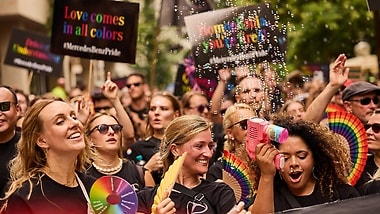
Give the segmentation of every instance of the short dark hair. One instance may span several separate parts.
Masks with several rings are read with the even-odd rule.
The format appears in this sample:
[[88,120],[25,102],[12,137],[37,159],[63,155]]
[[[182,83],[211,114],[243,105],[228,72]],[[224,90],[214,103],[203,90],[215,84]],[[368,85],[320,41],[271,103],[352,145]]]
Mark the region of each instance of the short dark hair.
[[10,91],[12,94],[14,101],[15,104],[18,104],[18,101],[17,96],[15,90],[11,87],[7,85],[0,85],[0,88],[4,88]]
[[145,76],[144,75],[140,73],[135,72],[130,74],[126,77],[126,83],[130,77],[133,76],[137,76],[141,78],[144,84],[145,82]]
[[98,101],[106,99],[108,100],[108,99],[101,91],[97,90],[96,91],[92,93],[91,98],[94,103]]

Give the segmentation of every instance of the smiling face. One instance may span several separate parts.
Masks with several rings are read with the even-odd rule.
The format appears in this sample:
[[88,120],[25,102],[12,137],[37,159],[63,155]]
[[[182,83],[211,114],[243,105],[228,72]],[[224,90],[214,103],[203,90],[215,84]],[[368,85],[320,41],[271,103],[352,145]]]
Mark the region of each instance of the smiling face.
[[91,122],[91,126],[89,126],[89,130],[92,130],[90,134],[89,135],[89,139],[95,148],[96,150],[94,151],[101,153],[106,153],[117,154],[120,148],[121,144],[121,130],[117,130],[115,131],[112,127],[108,127],[108,129],[105,133],[101,133],[97,127],[98,127],[103,124],[107,125],[111,125],[118,124],[118,122],[112,117],[108,115],[103,115],[96,118],[96,119]]
[[263,90],[262,85],[259,79],[254,77],[246,77],[240,82],[238,86],[239,88],[238,92],[235,96],[236,99],[238,103],[245,103],[253,107],[258,110],[260,109],[264,98],[264,94]]
[[[231,117],[231,124],[233,124],[231,127],[226,129],[226,133],[228,134],[230,139],[234,139],[235,147],[237,147],[242,144],[244,144],[246,140],[247,128],[247,122],[244,122],[247,120],[252,117],[255,117],[256,115],[252,110],[248,109],[238,109]],[[241,122],[243,123],[238,123]]]
[[9,140],[13,137],[17,121],[18,116],[20,112],[20,110],[19,106],[15,104],[15,100],[12,93],[6,88],[0,87],[0,101],[1,105],[6,105],[4,104],[8,103],[9,109],[5,110],[0,110],[0,142],[5,142]]
[[76,156],[85,148],[85,144],[83,134],[82,132],[83,128],[80,122],[77,118],[74,110],[69,104],[60,101],[56,101],[49,104],[43,109],[41,111],[39,115],[42,125],[41,133],[38,139],[38,145],[42,148],[48,150],[47,154],[48,158],[51,156],[67,154],[73,154]]
[[378,112],[370,117],[368,122],[366,126],[367,129],[366,130],[368,142],[368,149],[373,152],[376,154],[374,155],[379,155],[380,153],[380,133],[378,129],[380,126],[380,115]]
[[207,130],[203,131],[196,135],[189,141],[181,145],[175,145],[178,149],[178,154],[181,155],[185,152],[187,152],[187,155],[183,165],[182,171],[186,174],[196,176],[205,174],[208,170],[209,161],[213,154],[213,151],[216,144],[212,141],[211,132],[208,128]]
[[280,153],[284,154],[285,158],[285,165],[283,169],[280,173],[282,178],[286,183],[290,191],[294,194],[298,196],[311,194],[313,192],[315,184],[315,180],[312,175],[313,171],[314,162],[313,155],[311,151],[306,144],[303,139],[297,136],[289,136],[287,140],[283,143],[279,145]]

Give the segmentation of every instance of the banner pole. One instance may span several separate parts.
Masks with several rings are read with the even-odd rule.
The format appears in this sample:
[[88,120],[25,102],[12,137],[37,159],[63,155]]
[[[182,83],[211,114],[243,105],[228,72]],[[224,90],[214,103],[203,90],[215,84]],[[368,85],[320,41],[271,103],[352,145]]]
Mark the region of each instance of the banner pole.
[[91,94],[93,79],[93,59],[90,59],[89,64],[90,62],[89,66],[89,70],[88,85],[88,92],[89,96]]
[[29,91],[30,89],[30,88],[33,76],[34,72],[32,69],[31,71],[29,71],[27,83],[27,87]]

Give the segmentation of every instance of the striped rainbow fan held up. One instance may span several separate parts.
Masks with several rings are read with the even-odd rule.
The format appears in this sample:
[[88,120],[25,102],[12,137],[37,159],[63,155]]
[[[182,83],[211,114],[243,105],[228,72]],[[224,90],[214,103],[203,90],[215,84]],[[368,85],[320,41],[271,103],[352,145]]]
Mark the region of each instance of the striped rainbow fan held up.
[[223,162],[223,167],[222,176],[223,182],[230,186],[234,190],[235,196],[237,202],[242,201],[247,203],[252,193],[252,185],[249,179],[249,170],[248,165],[239,158],[233,154],[225,150],[222,158]]
[[328,126],[330,130],[345,137],[348,142],[350,150],[350,154],[352,165],[352,169],[348,176],[349,183],[352,185],[355,185],[364,170],[366,163],[368,151],[368,145],[366,132],[364,126],[360,120],[355,116],[347,112],[327,112]]

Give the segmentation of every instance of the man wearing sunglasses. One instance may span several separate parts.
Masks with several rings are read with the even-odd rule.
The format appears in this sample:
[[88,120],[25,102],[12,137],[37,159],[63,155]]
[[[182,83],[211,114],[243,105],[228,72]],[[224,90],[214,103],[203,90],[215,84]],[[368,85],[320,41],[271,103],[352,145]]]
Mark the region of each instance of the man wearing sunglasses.
[[20,114],[21,110],[18,104],[17,97],[15,91],[11,87],[2,85],[4,86],[0,86],[0,192],[1,190],[0,197],[4,197],[4,189],[10,177],[8,166],[9,162],[13,157],[16,153],[16,145],[20,138],[20,133],[16,131],[16,126],[19,114]]
[[380,87],[377,86],[368,82],[363,81],[359,81],[351,84],[343,90],[342,94],[342,98],[344,106],[347,111],[348,112],[353,114],[360,119],[363,124],[365,124],[368,122],[369,118],[375,111],[378,108],[380,91]]
[[149,99],[147,95],[147,86],[145,83],[145,79],[143,75],[138,73],[131,73],[126,79],[126,87],[128,88],[128,92],[131,99],[131,103],[126,108],[127,111],[132,121],[134,127],[135,135],[136,140],[141,140],[144,138],[146,130],[146,119],[148,112],[148,105]]

